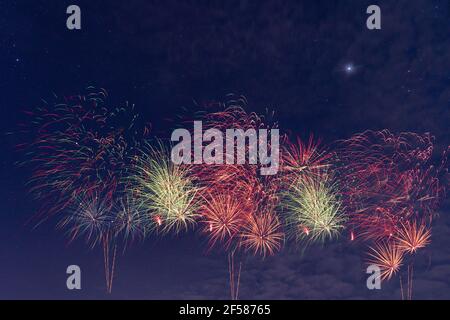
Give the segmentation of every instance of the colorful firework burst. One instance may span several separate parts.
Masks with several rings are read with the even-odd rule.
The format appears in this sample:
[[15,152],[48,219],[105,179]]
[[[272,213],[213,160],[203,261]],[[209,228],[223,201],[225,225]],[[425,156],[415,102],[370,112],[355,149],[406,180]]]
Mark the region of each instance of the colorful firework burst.
[[47,104],[28,114],[32,120],[24,126],[22,132],[27,134],[27,139],[32,136],[32,143],[21,144],[18,148],[26,150],[28,161],[24,164],[29,164],[34,168],[30,184],[32,193],[46,204],[46,208],[42,211],[48,216],[56,213],[70,206],[73,200],[83,194],[102,194],[112,202],[115,193],[123,191],[123,179],[142,139],[149,133],[149,123],[141,123],[133,105],[126,104],[120,107],[112,107],[107,104],[107,93],[103,90],[97,91],[93,88],[88,88],[87,93],[63,98],[55,98],[54,104]]
[[343,230],[346,219],[342,211],[342,207],[337,193],[336,186],[329,182],[328,178],[324,175],[317,177],[300,177],[293,181],[287,190],[283,194],[281,207],[283,211],[284,221],[286,226],[288,237],[298,240],[318,241],[322,242],[335,237]]
[[[233,165],[228,164],[208,165],[194,165],[193,170],[197,182],[205,191],[202,197],[204,201],[201,211],[201,220],[205,225],[204,230],[209,239],[210,248],[220,243],[228,253],[229,263],[231,298],[236,300],[238,296],[241,262],[239,268],[235,269],[235,254],[238,249],[243,248],[254,254],[269,255],[280,249],[284,236],[280,229],[277,217],[272,213],[279,200],[278,193],[280,185],[278,176],[266,176],[258,175],[262,165],[246,163]],[[248,104],[244,97],[230,96],[227,102],[218,104],[222,111],[205,113],[202,118],[203,130],[215,129],[225,133],[228,128],[246,130],[271,129],[276,128],[276,123],[268,124],[268,119],[253,113],[247,113],[243,108]],[[236,164],[236,154],[229,154],[227,149],[223,159],[234,159]],[[252,145],[245,146],[246,159],[250,159],[250,153]]]
[[158,147],[146,146],[142,151],[136,163],[130,179],[132,187],[131,193],[137,200],[139,210],[149,217],[150,228],[160,230],[165,233],[168,232],[178,232],[192,228],[198,215],[199,202],[197,194],[199,190],[194,184],[190,176],[189,167],[176,165],[170,159],[170,152],[159,142]]
[[97,245],[101,245],[103,249],[104,265],[105,269],[106,287],[107,292],[111,294],[114,274],[117,247],[116,242],[115,226],[116,218],[113,207],[108,198],[101,197],[96,194],[90,195],[83,195],[83,197],[78,197],[73,206],[73,212],[65,216],[60,222],[58,226],[66,229],[71,241],[79,237],[83,237],[92,249]]

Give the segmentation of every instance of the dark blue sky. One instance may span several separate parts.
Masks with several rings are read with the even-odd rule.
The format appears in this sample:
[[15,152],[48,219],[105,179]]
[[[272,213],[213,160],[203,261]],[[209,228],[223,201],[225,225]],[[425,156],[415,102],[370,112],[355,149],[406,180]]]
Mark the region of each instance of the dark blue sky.
[[[388,129],[398,131],[430,132],[435,135],[438,149],[446,147],[450,141],[450,10],[448,1],[348,1],[154,1],[11,1],[0,1],[0,100],[2,133],[13,132],[21,118],[21,110],[35,107],[54,93],[60,95],[77,94],[90,85],[106,88],[113,102],[130,101],[154,124],[156,132],[169,132],[171,119],[184,112],[196,111],[205,101],[221,99],[229,92],[245,95],[249,102],[248,111],[262,112],[267,108],[275,110],[281,129],[304,135],[312,132],[329,142],[368,129]],[[2,135],[0,201],[0,298],[105,298],[101,249],[90,251],[80,242],[69,246],[51,221],[34,230],[26,221],[39,207],[26,192],[27,172],[13,165],[23,156],[14,152],[15,137]],[[380,292],[369,292],[365,287],[360,247],[350,247],[343,241],[328,246],[308,248],[304,255],[288,250],[263,262],[248,257],[242,276],[242,298],[399,298],[398,280],[394,279]],[[156,240],[133,246],[118,262],[112,298],[227,298],[226,257],[218,253],[206,254],[205,241],[195,234]],[[447,207],[435,223],[432,245],[416,257],[416,298],[450,298],[450,219]],[[74,293],[65,289],[65,269],[68,264],[79,264],[83,272],[83,291]],[[366,30],[366,7],[376,3],[382,8],[382,31]],[[82,12],[82,31],[66,30],[66,7],[78,3]],[[355,72],[349,74],[344,71],[347,64],[355,65]]]

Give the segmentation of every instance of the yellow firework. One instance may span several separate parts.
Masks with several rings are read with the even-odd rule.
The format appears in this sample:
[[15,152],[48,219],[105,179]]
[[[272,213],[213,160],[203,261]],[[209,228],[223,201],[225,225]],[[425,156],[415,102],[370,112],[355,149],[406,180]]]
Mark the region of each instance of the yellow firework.
[[395,234],[396,245],[399,249],[403,251],[411,254],[416,252],[417,250],[426,246],[430,243],[431,229],[427,227],[424,223],[419,224],[415,221],[402,224],[396,235]]
[[283,197],[282,206],[284,214],[284,221],[286,225],[287,233],[289,237],[299,240],[316,241],[324,241],[336,237],[344,227],[345,217],[343,214],[340,201],[337,194],[336,189],[329,181],[330,178],[325,175],[320,175],[315,177],[301,176],[296,179],[288,188]]
[[136,164],[131,180],[133,186],[131,191],[133,196],[137,199],[139,210],[147,215],[150,229],[155,229],[165,232],[173,232],[177,233],[194,225],[197,216],[198,204],[197,196],[198,190],[194,185],[190,177],[190,172],[188,167],[174,164],[171,160],[169,151],[160,142],[157,148],[148,146],[143,151]]
[[374,247],[370,247],[368,255],[369,255],[368,263],[376,265],[380,268],[381,274],[380,273],[381,280],[387,280],[391,279],[393,275],[397,273],[402,265],[403,257],[403,252],[392,242],[379,242]]

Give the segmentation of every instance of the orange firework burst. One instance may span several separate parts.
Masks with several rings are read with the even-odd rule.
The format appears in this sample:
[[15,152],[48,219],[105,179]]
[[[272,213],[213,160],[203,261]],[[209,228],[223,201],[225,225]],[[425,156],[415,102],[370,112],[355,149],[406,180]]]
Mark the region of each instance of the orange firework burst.
[[408,253],[412,254],[416,252],[417,250],[426,246],[430,243],[431,231],[424,223],[419,224],[415,221],[411,223],[410,222],[401,225],[395,238],[397,242],[396,246],[401,250]]
[[381,280],[388,280],[392,278],[392,276],[398,272],[402,264],[403,257],[403,253],[394,243],[390,242],[378,242],[375,246],[370,248],[368,263],[376,265],[380,268],[381,272]]
[[244,212],[241,205],[235,198],[230,195],[218,194],[209,194],[205,199],[205,201],[201,208],[202,219],[206,226],[205,231],[210,236],[210,247],[213,247],[218,241],[224,243],[227,248],[229,247],[232,241],[240,231],[245,220],[244,216]]
[[253,251],[255,255],[260,254],[264,257],[268,255],[272,255],[281,248],[282,243],[284,236],[280,229],[280,224],[278,219],[275,214],[269,213],[265,213],[260,215],[254,215],[248,216],[247,222],[243,229],[241,236],[242,238],[241,245],[245,247],[248,250]]

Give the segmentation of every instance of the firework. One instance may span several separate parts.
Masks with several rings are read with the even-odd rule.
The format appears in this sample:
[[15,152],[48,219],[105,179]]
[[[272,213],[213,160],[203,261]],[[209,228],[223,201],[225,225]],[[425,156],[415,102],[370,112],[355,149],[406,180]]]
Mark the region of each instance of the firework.
[[28,161],[20,165],[30,165],[33,173],[29,184],[31,193],[44,204],[36,216],[41,221],[54,215],[62,216],[58,227],[66,229],[71,241],[82,236],[91,248],[102,244],[104,252],[107,291],[111,293],[114,270],[117,236],[123,236],[127,241],[139,233],[131,208],[132,203],[127,200],[119,200],[125,195],[127,171],[134,160],[142,140],[149,133],[150,125],[141,120],[133,105],[126,103],[118,107],[113,107],[108,104],[106,91],[88,88],[85,94],[61,98],[56,96],[53,103],[47,103],[31,112],[26,113],[31,118],[21,131],[32,141],[20,145],[19,149],[25,151]]
[[115,227],[115,234],[117,238],[122,238],[126,246],[129,242],[133,242],[135,240],[141,240],[145,238],[147,232],[146,228],[148,219],[147,215],[142,212],[137,201],[128,194],[120,198],[116,206]]
[[[203,197],[207,203],[202,214],[207,220],[212,218],[212,222],[226,218],[232,221],[236,219],[239,223],[239,227],[243,226],[242,221],[248,220],[263,212],[271,212],[278,200],[277,193],[280,186],[277,176],[262,176],[258,174],[261,164],[247,164],[194,165],[193,169],[198,184],[208,191]],[[244,130],[265,128],[267,129],[276,128],[276,124],[267,124],[265,118],[254,113],[247,113],[244,109],[247,103],[244,97],[230,96],[228,101],[220,105],[224,110],[208,113],[203,116],[203,129],[205,130],[213,128],[224,132],[228,128]],[[216,243],[221,237],[226,238],[224,247],[228,248],[230,235],[233,239],[240,231],[231,224],[232,228],[227,235],[224,234],[218,237],[215,233],[210,242]],[[239,204],[239,213],[231,211],[233,204]],[[221,232],[228,229],[224,226],[214,229]],[[223,158],[228,158],[232,155],[226,153]],[[212,208],[217,204],[219,209]],[[250,151],[247,147],[246,154]]]
[[[435,166],[431,163],[434,147],[433,142],[434,138],[429,134],[401,133],[396,135],[384,129],[383,131],[367,131],[340,142],[337,154],[337,166],[341,181],[343,200],[349,219],[348,224],[351,230],[352,239],[358,238],[367,241],[375,241],[375,246],[370,249],[369,255],[373,263],[380,265],[383,280],[388,280],[401,268],[403,253],[414,253],[428,244],[431,236],[431,231],[428,226],[436,215],[439,204],[445,193],[445,182],[447,153],[444,153],[440,165]],[[412,299],[413,275],[413,263],[408,264],[407,297]],[[404,298],[402,281],[400,276],[401,293]]]
[[376,265],[380,268],[381,274],[380,273],[381,280],[387,280],[391,279],[393,275],[397,273],[402,265],[403,257],[403,253],[396,245],[391,242],[379,242],[374,247],[370,247],[368,255],[369,256],[368,263]]
[[107,293],[111,293],[113,280],[117,246],[116,239],[114,231],[115,227],[115,216],[113,212],[113,208],[108,199],[94,194],[82,198],[78,197],[75,203],[73,212],[61,220],[58,227],[67,229],[70,241],[83,236],[92,249],[95,245],[101,245],[103,250],[106,284]]
[[163,232],[173,232],[177,233],[183,230],[186,230],[193,226],[198,215],[199,204],[197,195],[198,189],[193,183],[190,177],[189,168],[185,166],[174,165],[171,160],[169,151],[160,143],[158,147],[147,146],[141,153],[133,170],[133,174],[130,178],[132,189],[131,193],[139,204],[139,210],[149,217],[150,224],[149,228],[160,230]]
[[310,135],[307,143],[297,137],[296,142],[294,143],[287,140],[283,143],[282,156],[282,171],[287,179],[294,179],[300,175],[303,174],[311,176],[322,173],[328,170],[331,165],[330,161],[333,157],[333,153],[329,152],[325,149],[320,147],[320,141],[315,141],[313,135]]
[[[307,142],[297,139],[294,143],[282,135],[280,175],[260,176],[261,164],[212,165],[208,164],[176,165],[171,161],[169,150],[160,141],[154,146],[142,144],[149,131],[149,124],[140,120],[134,106],[109,107],[105,90],[95,91],[90,88],[86,94],[58,99],[30,114],[34,123],[23,131],[32,136],[32,142],[19,147],[26,150],[33,173],[30,183],[32,193],[49,207],[47,217],[58,213],[61,217],[59,227],[65,229],[71,241],[82,237],[91,249],[100,245],[103,249],[107,290],[111,293],[117,247],[121,244],[125,247],[136,240],[142,240],[152,231],[175,234],[193,228],[198,222],[209,241],[209,246],[222,248],[228,255],[231,297],[238,298],[242,260],[235,269],[235,259],[242,253],[268,257],[280,250],[284,242],[284,227],[289,238],[302,242],[323,242],[336,238],[348,225],[351,240],[360,239],[371,242],[368,262],[380,266],[382,280],[389,280],[399,271],[406,253],[412,254],[430,243],[432,221],[445,192],[448,176],[445,152],[440,166],[433,166],[433,137],[428,134],[403,133],[395,134],[388,131],[368,131],[339,142],[336,152],[323,148],[311,135]],[[227,102],[219,105],[223,110],[203,114],[203,131],[213,128],[223,132],[227,129],[277,129],[277,124],[268,117],[244,111],[247,101],[242,97],[231,96]],[[408,266],[408,297],[412,296],[413,263]],[[238,155],[225,154],[225,160]]]
[[295,180],[283,194],[283,200],[281,205],[284,213],[284,220],[286,225],[288,236],[297,240],[320,241],[322,242],[335,237],[339,235],[343,228],[346,220],[343,214],[341,204],[334,185],[328,181],[325,175],[318,177],[302,177]]
[[[202,195],[204,203],[200,211],[204,234],[209,238],[209,247],[220,245],[228,254],[230,280],[231,298],[236,300],[238,296],[240,273],[243,262],[239,262],[239,268],[235,268],[235,254],[242,248],[253,254],[269,255],[280,249],[284,237],[279,226],[278,218],[272,213],[278,202],[279,179],[276,175],[268,176],[259,175],[261,164],[247,164],[193,165],[196,183],[205,191]],[[277,127],[276,123],[270,123],[270,117],[259,116],[255,113],[248,113],[243,109],[247,104],[246,99],[242,97],[230,96],[227,102],[218,105],[222,110],[204,114],[202,118],[202,130],[215,129],[224,133],[229,128],[245,130],[272,129]],[[246,148],[246,159],[250,159],[250,152],[252,147],[250,143]],[[228,147],[223,159],[232,159],[233,155],[229,154]],[[234,157],[238,156],[234,152]]]
[[107,93],[103,90],[97,91],[90,87],[85,94],[66,97],[62,99],[57,97],[53,104],[49,103],[27,114],[32,118],[22,131],[27,134],[27,140],[31,135],[32,141],[21,146],[27,154],[28,161],[23,165],[28,164],[33,168],[33,174],[30,182],[32,194],[46,204],[46,208],[42,211],[48,216],[61,211],[70,206],[75,199],[83,194],[102,194],[112,202],[115,193],[123,191],[123,179],[130,164],[133,160],[141,139],[149,133],[149,123],[142,125],[133,105],[126,104],[120,107],[110,107],[107,103]]
[[246,217],[245,211],[242,209],[242,205],[231,195],[227,194],[208,194],[205,198],[202,206],[200,210],[202,216],[201,220],[204,225],[204,231],[208,236],[210,240],[210,247],[213,247],[217,243],[224,244],[225,248],[229,248],[233,240],[237,239],[240,232],[245,221]]
[[433,138],[428,134],[420,135],[412,133],[402,133],[397,135],[385,130],[376,132],[370,131],[355,135],[349,139],[341,142],[338,152],[338,170],[341,177],[341,186],[344,204],[349,217],[349,226],[357,237],[371,241],[379,241],[393,236],[404,222],[415,220],[431,222],[435,214],[443,195],[445,186],[442,182],[442,177],[445,170],[443,165],[436,167],[430,164],[433,147]]
[[59,228],[66,229],[70,241],[83,237],[88,245],[92,248],[103,241],[107,235],[113,233],[114,227],[114,221],[115,217],[111,205],[107,199],[95,195],[83,197],[78,197],[73,207],[73,211],[71,212],[62,219],[58,225]]
[[281,231],[281,226],[276,215],[272,213],[262,213],[264,214],[252,215],[246,219],[246,223],[241,233],[241,238],[240,245],[252,252],[256,255],[259,254],[264,258],[268,255],[272,255],[277,251],[281,249],[281,246],[284,239],[284,235]]
[[401,251],[406,252],[411,254],[415,253],[418,249],[423,248],[429,244],[431,235],[431,229],[424,224],[423,223],[419,224],[415,221],[411,223],[409,222],[402,224],[397,233],[394,237],[396,241],[396,245]]

